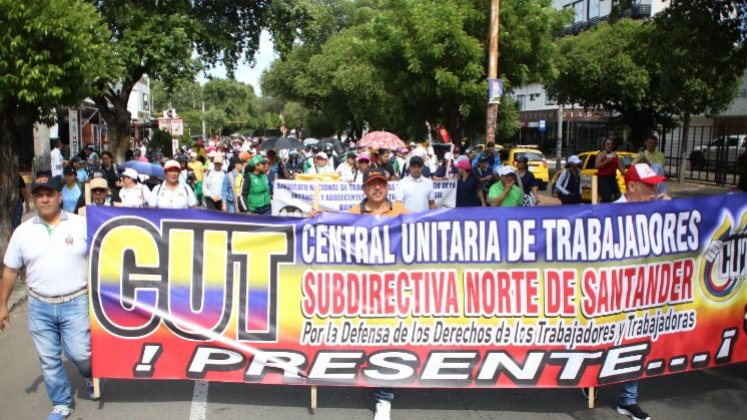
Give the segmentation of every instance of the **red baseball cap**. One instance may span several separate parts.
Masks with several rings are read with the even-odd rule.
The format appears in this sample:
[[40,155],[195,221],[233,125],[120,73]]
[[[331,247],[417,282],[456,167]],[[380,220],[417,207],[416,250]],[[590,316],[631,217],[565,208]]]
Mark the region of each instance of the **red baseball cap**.
[[641,182],[651,186],[655,186],[660,183],[666,180],[666,177],[656,173],[651,166],[645,163],[638,163],[630,166],[625,173],[625,180],[626,184],[633,181]]

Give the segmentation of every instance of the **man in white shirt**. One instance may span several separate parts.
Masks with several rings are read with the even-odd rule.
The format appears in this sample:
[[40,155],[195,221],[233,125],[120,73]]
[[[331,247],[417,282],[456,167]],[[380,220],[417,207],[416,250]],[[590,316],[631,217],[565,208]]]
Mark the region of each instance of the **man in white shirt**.
[[337,166],[336,172],[340,175],[340,179],[345,182],[352,182],[353,178],[354,178],[353,173],[356,167],[355,166],[357,156],[355,152],[351,151],[346,154],[346,161]]
[[221,211],[222,207],[221,194],[223,183],[224,183],[225,173],[222,169],[223,165],[223,157],[221,154],[217,154],[213,159],[213,168],[207,171],[203,179],[203,195],[206,207],[209,210]]
[[26,281],[28,289],[28,326],[40,359],[42,375],[48,395],[54,405],[48,419],[64,419],[71,414],[73,401],[71,388],[61,357],[62,353],[77,366],[86,383],[91,399],[96,399],[91,378],[90,323],[89,319],[87,285],[87,235],[85,218],[62,210],[60,206],[61,197],[59,181],[50,175],[38,175],[32,184],[31,191],[38,215],[20,225],[13,233],[4,257],[4,267],[0,284],[0,330],[6,328],[10,321],[7,303],[21,268],[26,267]]
[[400,181],[399,181],[395,195],[395,200],[403,202],[409,213],[422,212],[435,208],[435,195],[433,183],[430,179],[422,176],[424,161],[420,156],[415,156],[410,159],[409,166],[410,174]]
[[165,181],[153,188],[149,201],[149,207],[153,208],[170,209],[179,209],[196,208],[198,204],[196,197],[191,188],[180,185],[178,178],[181,170],[180,164],[174,160],[170,160],[164,164],[165,177]]
[[64,160],[60,148],[60,140],[53,140],[53,148],[50,152],[51,168],[51,172],[53,177],[59,177],[60,180],[63,175],[63,162]]

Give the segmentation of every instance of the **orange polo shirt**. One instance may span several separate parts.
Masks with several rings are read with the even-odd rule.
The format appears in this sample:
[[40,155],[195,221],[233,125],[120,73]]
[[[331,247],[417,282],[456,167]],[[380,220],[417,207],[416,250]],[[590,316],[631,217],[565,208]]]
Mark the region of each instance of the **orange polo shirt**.
[[383,207],[383,210],[376,211],[372,211],[368,209],[362,213],[359,204],[350,209],[348,213],[353,214],[379,215],[386,216],[397,216],[403,214],[407,214],[408,211],[404,204],[398,201],[390,202],[390,205]]

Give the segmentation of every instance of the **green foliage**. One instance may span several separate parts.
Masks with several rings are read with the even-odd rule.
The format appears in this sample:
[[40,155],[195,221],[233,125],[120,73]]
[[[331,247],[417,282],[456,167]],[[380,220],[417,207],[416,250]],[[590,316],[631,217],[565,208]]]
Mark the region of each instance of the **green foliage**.
[[625,18],[613,23],[603,23],[576,36],[563,37],[558,43],[560,52],[557,62],[557,77],[548,81],[546,87],[549,95],[560,103],[569,104],[576,103],[588,108],[606,108],[620,113],[619,121],[632,129],[631,139],[635,148],[643,144],[646,134],[661,124],[671,125],[671,106],[661,99],[660,91],[656,87],[657,76],[653,64],[650,39],[654,30],[653,25]]
[[735,2],[703,0],[672,0],[671,6],[655,17],[655,29],[651,38],[651,45],[655,52],[656,60],[650,64],[656,68],[658,87],[666,101],[671,103],[683,113],[716,113],[725,109],[734,97],[747,62],[747,48],[744,37],[744,22],[740,21]]
[[172,148],[172,137],[168,132],[160,130],[154,130],[152,136],[148,145],[148,150],[152,152],[159,150],[162,152],[165,157],[171,158],[173,157]]
[[5,113],[9,109],[15,112],[20,110],[33,121],[40,117],[39,110],[48,110],[60,105],[76,105],[90,92],[89,83],[104,76],[105,69],[98,60],[110,58],[105,49],[106,30],[95,9],[79,0],[18,1],[0,0],[0,99],[0,107]]
[[646,133],[660,125],[672,126],[672,116],[679,114],[686,123],[690,114],[718,112],[726,108],[733,98],[747,62],[743,30],[733,3],[704,0],[673,0],[670,5],[651,22],[644,23],[621,18],[613,23],[603,23],[576,36],[565,37],[559,41],[558,76],[547,84],[548,93],[562,103],[578,103],[586,107],[604,107],[621,113],[620,121],[631,128],[634,146],[640,146]]
[[[132,0],[95,0],[93,2],[107,22],[109,29],[110,48],[114,58],[106,63],[114,76],[95,85],[98,94],[93,97],[110,128],[110,144],[120,159],[128,145],[129,135],[129,115],[127,101],[134,85],[146,74],[165,83],[169,91],[175,89],[180,80],[192,80],[202,66],[192,57],[195,51],[201,63],[211,66],[224,63],[230,75],[240,60],[251,62],[259,44],[260,32],[265,29],[274,37],[276,49],[287,51],[296,36],[296,31],[303,28],[304,6],[291,0],[258,1],[254,0],[172,0],[153,2],[144,2]],[[217,110],[211,113],[211,122],[238,125],[251,122],[240,116],[221,116]],[[223,127],[229,130],[234,127]]]
[[[358,132],[367,125],[372,129],[387,129],[409,137],[424,138],[425,121],[445,123],[456,134],[462,126],[470,136],[484,131],[487,84],[485,80],[490,0],[446,0],[437,2],[421,0],[353,0],[330,6],[321,5],[311,14],[318,19],[308,25],[317,29],[263,74],[262,91],[289,101],[295,101],[324,116],[337,132],[352,130]],[[550,0],[503,0],[501,7],[501,67],[505,78],[518,84],[533,80],[542,80],[553,73],[554,45],[550,36],[567,21],[568,15],[552,9]],[[514,118],[517,114],[507,109],[505,118]],[[508,131],[517,123],[513,120],[506,122]],[[331,28],[339,29],[331,35]]]

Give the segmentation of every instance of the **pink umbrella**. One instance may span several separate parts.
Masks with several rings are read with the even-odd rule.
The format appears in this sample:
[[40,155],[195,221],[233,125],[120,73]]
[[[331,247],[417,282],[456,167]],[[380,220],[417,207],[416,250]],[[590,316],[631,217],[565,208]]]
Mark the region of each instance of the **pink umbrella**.
[[214,146],[209,146],[205,149],[206,151],[207,152],[215,151],[216,149],[216,147]]
[[384,149],[395,150],[402,147],[407,147],[405,143],[396,135],[385,131],[375,131],[367,134],[358,142],[358,145],[378,149]]

